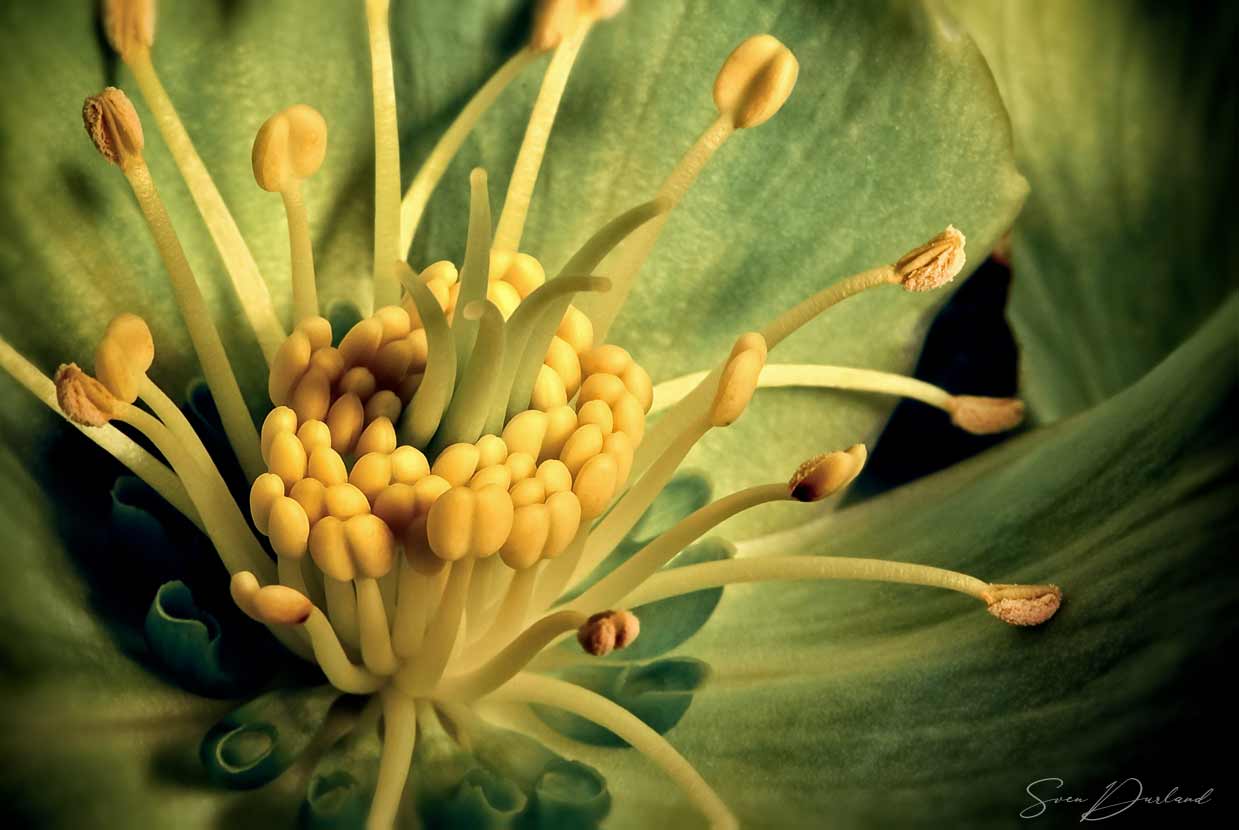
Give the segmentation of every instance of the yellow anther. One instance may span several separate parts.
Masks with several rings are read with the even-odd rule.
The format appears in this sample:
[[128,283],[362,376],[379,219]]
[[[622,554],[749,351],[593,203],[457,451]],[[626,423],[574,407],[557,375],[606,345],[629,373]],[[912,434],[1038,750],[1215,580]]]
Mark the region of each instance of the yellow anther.
[[580,354],[580,366],[584,375],[607,374],[621,376],[633,362],[630,353],[621,347],[611,344],[605,344],[588,350]]
[[585,424],[576,429],[565,444],[560,454],[560,459],[575,479],[582,467],[591,459],[601,453],[603,445],[603,435],[601,430],[596,424]]
[[232,575],[230,582],[230,593],[233,600],[239,609],[252,618],[257,619],[254,609],[254,600],[261,587],[259,582],[251,571],[239,571]]
[[309,366],[322,372],[333,385],[341,378],[345,370],[344,360],[338,349],[328,346],[313,352],[310,358]]
[[558,457],[568,439],[576,429],[578,425],[577,413],[570,405],[563,405],[552,409],[546,412],[547,420],[547,427],[541,443],[541,448],[537,458],[541,460]]
[[506,487],[491,485],[477,489],[471,536],[471,554],[478,557],[488,557],[498,552],[511,532],[514,516],[514,507]]
[[306,478],[294,485],[289,495],[299,503],[306,514],[311,526],[327,515],[326,500],[326,486],[320,481],[314,478]]
[[973,434],[990,434],[1002,432],[1015,428],[1024,420],[1024,403],[1016,398],[1003,398],[957,395],[952,398],[949,406],[952,422],[957,426]]
[[564,551],[576,536],[582,517],[582,511],[580,501],[572,491],[554,493],[547,498],[546,505],[551,526],[543,553],[544,558],[554,558]]
[[133,105],[122,90],[108,86],[99,94],[86,99],[83,109],[83,119],[87,132],[96,148],[106,160],[125,170],[142,161],[142,152],[144,145],[142,126]]
[[566,465],[558,459],[547,459],[538,466],[536,473],[537,480],[542,483],[547,494],[551,494],[559,492],[570,491],[572,487],[572,475]]
[[306,451],[307,456],[311,456],[315,450],[321,447],[331,447],[331,433],[326,423],[320,420],[308,420],[301,424],[296,433]]
[[538,562],[546,545],[550,530],[550,516],[548,508],[543,503],[531,503],[515,507],[512,526],[508,536],[500,550],[501,559],[508,567],[522,571]]
[[372,318],[378,321],[382,329],[382,344],[407,337],[412,329],[411,322],[408,312],[400,306],[385,306],[375,311]]
[[981,598],[987,603],[989,613],[1006,623],[1017,626],[1034,626],[1042,624],[1054,616],[1062,602],[1062,590],[1056,585],[1016,585],[996,584],[990,586]]
[[299,625],[308,620],[313,609],[311,601],[304,595],[289,587],[281,585],[270,585],[260,588],[249,603],[254,615],[260,621],[269,625]]
[[814,502],[834,494],[850,483],[863,468],[867,455],[864,445],[858,444],[845,451],[838,451],[820,455],[803,463],[794,474],[788,484],[790,495],[793,499],[805,502]]
[[373,514],[385,522],[396,534],[401,534],[417,516],[417,495],[413,484],[393,483],[378,494],[373,504]]
[[420,386],[423,376],[421,372],[411,373],[402,381],[396,390],[397,394],[403,405],[407,406],[414,396]]
[[122,313],[112,319],[96,352],[95,359],[96,376],[116,397],[129,403],[136,401],[141,377],[148,371],[153,362],[155,354],[153,339],[148,326],[143,319],[131,313]]
[[278,406],[269,412],[263,424],[261,434],[261,451],[264,462],[269,462],[269,455],[271,446],[277,434],[284,433],[294,433],[297,429],[298,422],[296,414],[293,410],[285,406]]
[[635,446],[639,446],[643,439],[645,427],[645,411],[636,396],[627,392],[612,405],[612,412],[615,432],[621,432],[627,434]]
[[273,438],[269,453],[268,470],[281,478],[287,490],[307,475],[307,454],[300,440],[291,432],[280,432]]
[[600,400],[605,402],[609,405],[615,403],[628,392],[621,378],[614,375],[602,373],[588,375],[582,384],[578,398],[578,407],[592,400]]
[[105,337],[97,346],[94,356],[94,369],[97,380],[102,383],[115,398],[126,403],[133,403],[137,400],[141,376],[134,369],[123,349],[118,343]]
[[349,475],[349,483],[362,492],[369,501],[373,501],[392,481],[392,464],[388,455],[378,452],[372,452],[359,457]]
[[568,398],[574,396],[579,389],[582,377],[582,372],[579,358],[568,342],[557,336],[553,336],[545,357],[545,364],[557,373],[563,382]]
[[373,515],[358,515],[347,520],[344,525],[345,539],[357,571],[364,577],[378,579],[389,573],[395,562],[395,538],[390,528],[383,520]]
[[476,491],[487,486],[499,486],[506,490],[511,486],[511,471],[503,464],[496,464],[480,468],[468,482],[468,486]]
[[281,192],[314,174],[320,167],[325,157],[327,140],[327,125],[322,115],[309,105],[299,104],[288,108],[268,118],[259,129],[253,145],[251,159],[254,176],[259,186],[269,192]]
[[429,511],[426,528],[427,536],[431,548],[439,558],[449,561],[457,561],[471,552],[471,540],[477,496],[475,492],[466,487],[453,487],[436,500]]
[[430,474],[429,464],[423,453],[414,447],[406,445],[398,447],[391,455],[392,471],[393,480],[400,483],[413,484]]
[[589,459],[574,477],[573,492],[580,501],[582,516],[587,519],[596,517],[604,512],[615,493],[618,482],[618,466],[614,458],[606,454],[598,454]]
[[312,350],[316,352],[331,347],[333,333],[330,323],[326,318],[317,315],[304,317],[296,325],[295,330],[300,331],[306,335],[311,345]]
[[594,333],[592,323],[587,315],[574,306],[569,306],[557,330],[556,335],[564,340],[579,354],[589,349],[593,345]]
[[84,426],[102,426],[108,422],[122,405],[103,384],[83,372],[76,364],[61,364],[54,378],[58,403],[61,410],[71,421]]
[[710,413],[711,424],[716,427],[726,426],[734,422],[744,411],[756,390],[762,369],[765,363],[766,352],[764,340],[760,346],[742,347],[742,343],[753,335],[747,333],[738,341],[722,373]]
[[343,483],[328,486],[326,492],[326,502],[327,510],[330,515],[342,520],[370,512],[370,504],[364,492],[352,483]]
[[531,34],[530,45],[535,51],[542,52],[550,51],[560,45],[564,39],[571,36],[581,24],[581,10],[578,0],[538,0],[534,14],[533,28]]
[[531,395],[530,407],[544,412],[556,407],[566,405],[568,399],[563,380],[551,367],[543,364],[539,369]]
[[534,410],[526,410],[513,417],[503,429],[502,438],[511,453],[523,453],[536,459],[539,455],[543,439],[547,429],[547,414]]
[[374,394],[377,388],[377,380],[369,367],[365,366],[356,366],[345,371],[338,384],[340,394],[350,394],[356,396],[360,401],[364,401]]
[[729,116],[735,128],[750,128],[760,125],[776,114],[790,96],[798,76],[798,61],[787,47],[771,35],[766,34],[748,37],[726,59],[716,78],[713,94],[715,103],[720,114]]
[[544,503],[547,496],[547,489],[544,483],[536,477],[531,477],[516,483],[510,490],[510,495],[515,506],[519,507],[527,505]]
[[488,281],[493,281],[503,279],[511,264],[516,255],[515,251],[504,249],[496,249],[492,248],[489,255]]
[[510,472],[512,482],[516,483],[531,477],[535,474],[537,464],[533,456],[520,452],[514,452],[509,454],[504,463]]
[[[380,347],[371,366],[373,376],[378,386],[391,387],[397,385],[413,364],[415,347],[408,339],[404,338],[389,342]],[[351,372],[358,372],[357,368]]]
[[378,319],[368,318],[358,322],[345,336],[338,347],[348,366],[368,365],[373,359],[383,340],[383,326]]
[[287,404],[294,388],[310,365],[312,349],[309,337],[302,331],[295,330],[281,345],[277,351],[272,363],[268,379],[268,392],[272,403],[281,406]]
[[423,371],[427,364],[429,356],[429,347],[427,334],[424,329],[419,329],[410,333],[408,339],[411,349],[410,371]]
[[406,561],[415,571],[426,576],[434,576],[440,573],[448,562],[435,554],[429,543],[426,531],[427,517],[421,517],[412,522],[401,536],[401,540]]
[[384,419],[393,424],[398,421],[403,410],[403,403],[395,392],[385,389],[377,392],[365,403],[364,408],[365,419],[368,424]]
[[524,253],[518,253],[513,256],[510,264],[500,278],[515,289],[522,300],[526,298],[538,288],[546,282],[545,272],[540,262],[531,255]]
[[376,418],[363,432],[356,443],[355,454],[362,457],[368,454],[381,454],[388,457],[397,447],[397,438],[394,426],[391,420],[385,417]]
[[344,461],[340,454],[330,447],[323,447],[315,450],[309,457],[308,462],[307,475],[328,487],[345,483],[347,479],[347,471]]
[[363,405],[357,395],[349,393],[343,395],[332,404],[326,415],[326,422],[332,434],[332,449],[342,455],[351,453],[362,431],[365,415]]
[[482,436],[475,444],[479,454],[478,459],[478,466],[482,468],[504,463],[508,455],[508,447],[499,436],[488,434]]
[[520,303],[522,298],[515,288],[507,282],[495,281],[488,284],[486,298],[497,307],[504,320],[510,318]]
[[435,460],[431,467],[431,472],[435,475],[439,476],[451,483],[453,487],[465,486],[476,471],[480,455],[478,450],[473,444],[459,443],[446,447]]
[[155,33],[156,13],[155,0],[105,0],[103,7],[103,26],[106,37],[111,46],[125,61],[142,49],[149,49],[153,44]]
[[413,484],[417,501],[417,514],[423,516],[429,513],[431,506],[444,494],[452,489],[452,485],[445,479],[436,475],[428,475]]
[[446,287],[456,284],[458,280],[458,268],[449,260],[439,260],[428,266],[418,275],[424,283],[437,282]]
[[930,291],[949,283],[963,268],[966,262],[965,247],[966,241],[964,235],[951,225],[944,231],[925,244],[911,251],[894,264],[896,275],[906,290],[916,292]]
[[622,488],[627,481],[633,464],[635,448],[635,442],[626,432],[614,432],[604,438],[603,452],[615,460],[617,468],[616,478],[617,482],[617,488]]
[[627,389],[638,401],[644,413],[648,413],[653,404],[653,385],[649,374],[638,364],[634,361],[622,374],[621,379]]
[[328,577],[342,581],[354,579],[355,569],[345,538],[344,521],[329,514],[313,525],[309,540],[310,554],[316,566]]
[[300,421],[323,420],[327,415],[331,402],[331,381],[320,369],[310,368],[301,378],[294,389],[289,400],[289,405],[297,414]]
[[637,617],[628,611],[605,611],[592,615],[578,631],[578,642],[586,653],[600,657],[605,656],[613,650],[622,649],[635,640],[639,634],[640,626]]
[[269,535],[269,519],[272,507],[277,499],[284,497],[286,492],[285,483],[279,476],[272,473],[264,473],[256,478],[251,487],[249,501],[250,513],[255,526],[264,535]]
[[592,424],[598,426],[604,436],[610,435],[614,429],[614,419],[610,405],[601,400],[592,400],[582,404],[577,413],[577,418],[580,425]]
[[268,521],[269,529],[268,534],[272,547],[278,556],[297,558],[303,557],[307,549],[310,530],[310,523],[306,512],[298,501],[288,496],[281,496],[272,503]]

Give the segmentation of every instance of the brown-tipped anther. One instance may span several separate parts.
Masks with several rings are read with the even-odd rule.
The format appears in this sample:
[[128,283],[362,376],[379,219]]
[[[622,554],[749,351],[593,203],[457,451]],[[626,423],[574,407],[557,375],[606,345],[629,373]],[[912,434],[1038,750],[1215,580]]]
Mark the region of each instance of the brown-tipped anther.
[[925,244],[909,252],[894,264],[895,272],[906,291],[921,292],[934,290],[952,281],[966,263],[965,249],[966,239],[962,233],[952,226],[948,226],[944,231]]
[[85,373],[74,363],[60,365],[54,377],[59,407],[69,419],[84,426],[98,427],[106,424],[116,413],[120,402],[98,381]]
[[791,498],[804,502],[815,502],[834,494],[850,483],[861,471],[867,458],[867,451],[863,444],[857,444],[845,451],[838,451],[819,455],[801,464],[789,481],[788,486]]
[[270,192],[280,192],[297,181],[313,175],[320,167],[325,157],[327,142],[327,127],[324,117],[309,105],[297,104],[272,116],[260,127],[253,144],[251,160],[254,176],[260,187]]
[[1062,604],[1062,590],[1056,585],[1019,585],[993,584],[982,596],[990,614],[1011,625],[1026,627],[1040,625],[1052,618]]
[[949,407],[952,422],[957,426],[971,433],[981,435],[1004,432],[1016,427],[1023,421],[1025,410],[1024,404],[1020,399],[959,395],[953,397]]
[[624,648],[635,640],[639,634],[640,626],[637,617],[628,611],[609,610],[592,615],[579,629],[577,638],[584,651],[593,656],[604,657],[613,650]]
[[640,632],[640,625],[639,620],[632,612],[625,610],[612,612],[612,623],[615,629],[615,649],[623,649],[636,640]]
[[111,47],[126,61],[140,49],[148,49],[153,45],[156,15],[155,0],[105,0],[103,7],[103,26],[106,37]]
[[83,108],[83,120],[88,134],[102,156],[123,170],[141,161],[144,142],[141,124],[133,105],[123,91],[114,87],[107,87],[99,94],[86,99]]
[[255,617],[265,623],[275,625],[298,625],[304,623],[310,617],[313,606],[310,600],[304,595],[290,587],[279,585],[269,585],[262,588],[253,595],[252,606]]
[[581,23],[582,15],[579,0],[539,0],[535,9],[530,44],[531,48],[538,52],[545,52],[555,48],[574,32]]
[[716,106],[721,115],[729,116],[734,126],[740,129],[758,126],[775,115],[790,96],[797,79],[799,67],[797,59],[785,45],[771,35],[764,34],[747,38],[726,59],[716,78],[713,95]]

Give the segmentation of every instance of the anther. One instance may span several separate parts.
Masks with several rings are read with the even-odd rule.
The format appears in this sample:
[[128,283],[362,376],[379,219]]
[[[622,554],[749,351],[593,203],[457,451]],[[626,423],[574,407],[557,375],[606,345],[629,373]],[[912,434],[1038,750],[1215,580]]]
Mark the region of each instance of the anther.
[[270,192],[281,192],[300,179],[308,178],[319,169],[325,157],[327,136],[326,122],[320,113],[309,105],[299,104],[288,108],[267,119],[260,128],[253,144],[251,161],[255,178],[260,187]]
[[722,373],[710,413],[710,423],[716,427],[727,426],[739,418],[746,408],[757,388],[766,357],[765,343],[760,336],[750,333],[743,336],[737,343]]
[[911,251],[894,264],[896,274],[906,291],[922,292],[936,289],[952,281],[965,265],[965,236],[951,225],[944,231],[925,244]]
[[313,606],[310,600],[300,592],[283,585],[270,585],[260,588],[253,596],[249,606],[258,620],[270,625],[300,625],[309,619]]
[[629,611],[615,611],[609,610],[592,615],[578,630],[578,641],[584,650],[591,655],[600,657],[605,656],[613,650],[624,648],[636,639],[640,630],[639,619]]
[[788,99],[796,82],[799,68],[798,61],[787,47],[771,35],[764,34],[747,38],[726,59],[717,76],[714,87],[714,101],[720,114],[729,116],[734,126],[741,129],[758,126],[773,117]]
[[54,377],[58,404],[67,417],[75,423],[85,426],[99,427],[105,425],[117,412],[118,407],[122,405],[103,384],[85,373],[74,363],[60,365]]
[[960,395],[955,395],[948,405],[952,422],[957,426],[971,433],[982,435],[1002,432],[1015,428],[1023,421],[1025,408],[1023,402],[1016,398],[1002,398]]
[[1061,605],[1062,595],[1061,589],[1054,585],[1019,585],[993,584],[983,593],[982,598],[986,603],[989,613],[1006,623],[1017,626],[1037,626],[1049,620],[1057,611]]
[[820,455],[803,463],[796,471],[788,483],[789,494],[793,499],[804,502],[814,502],[825,498],[839,491],[853,480],[863,467],[867,454],[864,444],[857,444],[845,451],[838,451]]
[[123,91],[114,87],[107,87],[99,94],[86,99],[83,109],[83,119],[87,132],[97,149],[104,158],[124,170],[141,161],[144,142],[142,127],[132,103]]
[[103,7],[103,26],[106,38],[114,50],[126,61],[140,49],[149,49],[153,44],[155,33],[156,13],[155,0],[106,0]]
[[545,52],[555,48],[566,38],[575,32],[581,22],[581,13],[579,0],[539,0],[534,12],[533,26],[530,42],[531,48],[538,52]]

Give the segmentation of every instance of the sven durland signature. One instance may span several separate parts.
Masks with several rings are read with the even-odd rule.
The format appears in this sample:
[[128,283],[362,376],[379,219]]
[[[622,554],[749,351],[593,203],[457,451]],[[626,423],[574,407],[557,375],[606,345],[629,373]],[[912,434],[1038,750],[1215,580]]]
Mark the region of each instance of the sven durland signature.
[[1210,803],[1214,790],[1209,788],[1196,795],[1180,793],[1179,787],[1175,786],[1162,793],[1145,794],[1144,787],[1139,779],[1132,777],[1110,783],[1098,798],[1063,793],[1064,780],[1055,776],[1032,781],[1025,789],[1033,801],[1019,813],[1020,817],[1026,819],[1034,819],[1046,814],[1051,807],[1062,805],[1083,806],[1079,821],[1098,821],[1114,817],[1129,811],[1149,807],[1178,806],[1197,806]]

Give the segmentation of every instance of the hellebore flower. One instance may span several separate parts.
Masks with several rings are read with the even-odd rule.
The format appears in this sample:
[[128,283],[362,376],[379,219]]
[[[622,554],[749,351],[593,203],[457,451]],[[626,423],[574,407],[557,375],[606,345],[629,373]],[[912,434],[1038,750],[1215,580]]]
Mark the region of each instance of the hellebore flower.
[[[957,8],[991,61],[947,13],[913,4],[766,9],[568,0],[521,8],[493,1],[443,8],[378,0],[310,12],[296,4],[164,6],[116,0],[104,4],[105,61],[81,10],[7,9],[23,39],[6,50],[6,255],[0,363],[34,398],[5,381],[5,752],[7,801],[26,823],[75,825],[538,826],[757,825],[1015,821],[1030,779],[1074,774],[1091,784],[1133,733],[1164,734],[1153,706],[1192,693],[1179,678],[1234,635],[1228,564],[1211,554],[1233,520],[1235,332],[1234,243],[1221,241],[1211,264],[1225,279],[1144,278],[1139,245],[1181,219],[1091,215],[1108,156],[1074,180],[1054,160],[1074,157],[1045,119],[1042,53],[1012,44],[1020,24],[981,6]],[[1013,317],[1029,372],[1023,389],[1041,426],[947,472],[842,510],[774,502],[822,502],[858,476],[895,395],[930,403],[971,433],[1001,433],[1021,423],[1022,401],[949,392],[904,376],[945,287],[1015,222]],[[129,468],[99,505],[114,470],[99,451],[34,409],[37,396]],[[1116,180],[1163,168],[1155,135]],[[1191,202],[1198,240],[1214,242],[1216,200]],[[1123,22],[1052,9],[1083,32]],[[61,101],[84,96],[85,143]],[[1180,313],[1148,319],[1147,306],[1169,296]],[[1206,62],[1184,49],[1191,77],[1211,78]],[[1062,59],[1087,65],[1087,35]],[[1175,100],[1189,126],[1206,105]]]

